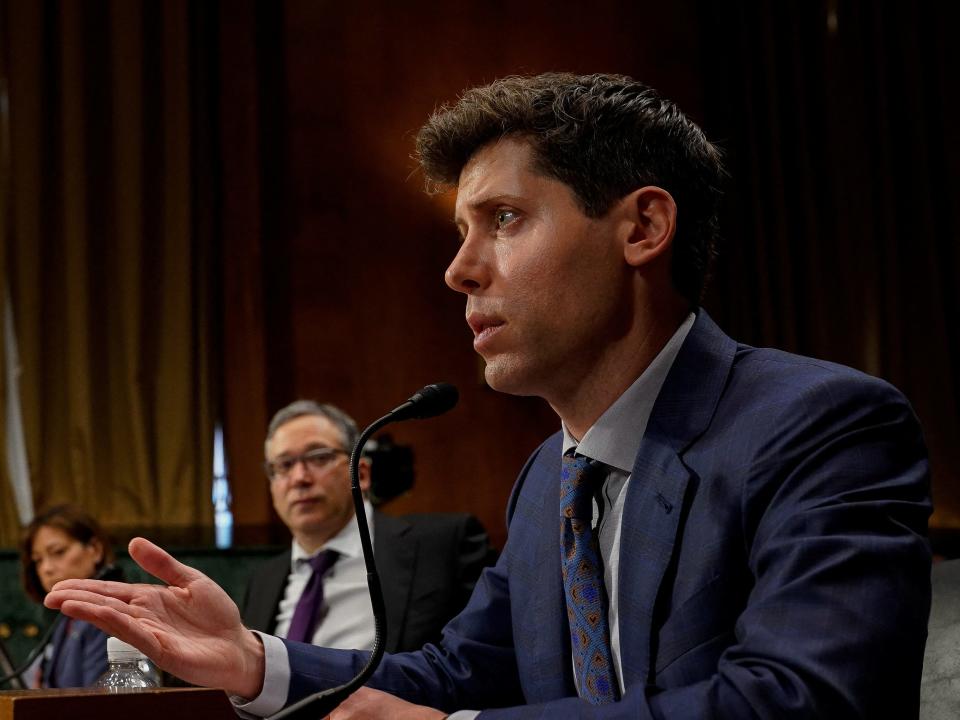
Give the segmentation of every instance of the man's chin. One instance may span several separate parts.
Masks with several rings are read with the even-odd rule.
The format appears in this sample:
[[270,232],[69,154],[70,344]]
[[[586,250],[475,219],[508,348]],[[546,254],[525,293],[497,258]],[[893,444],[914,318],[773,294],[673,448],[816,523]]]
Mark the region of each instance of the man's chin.
[[529,377],[529,372],[525,372],[518,364],[502,357],[497,357],[486,363],[484,369],[484,375],[487,385],[494,390],[502,393],[520,396],[536,395]]
[[309,532],[328,523],[329,519],[327,512],[318,512],[319,508],[315,505],[310,508],[306,508],[296,509],[289,514],[287,524],[298,529],[302,529]]

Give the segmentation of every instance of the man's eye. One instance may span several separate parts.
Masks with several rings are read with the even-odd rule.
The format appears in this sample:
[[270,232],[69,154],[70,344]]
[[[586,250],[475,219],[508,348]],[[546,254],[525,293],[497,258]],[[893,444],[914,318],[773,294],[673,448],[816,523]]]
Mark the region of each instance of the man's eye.
[[518,218],[517,213],[508,209],[498,209],[495,214],[495,219],[496,227],[500,229],[513,222]]
[[307,453],[303,456],[305,460],[317,466],[322,466],[332,461],[339,453],[337,450],[330,448],[320,448]]

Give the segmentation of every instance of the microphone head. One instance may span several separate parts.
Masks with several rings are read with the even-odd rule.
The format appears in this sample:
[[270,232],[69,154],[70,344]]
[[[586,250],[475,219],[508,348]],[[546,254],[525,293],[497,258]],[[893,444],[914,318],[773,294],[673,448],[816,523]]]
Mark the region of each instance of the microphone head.
[[454,385],[447,383],[434,383],[426,386],[412,395],[410,399],[401,405],[392,412],[393,420],[403,420],[412,418],[423,419],[433,417],[445,413],[454,407],[458,401],[460,395]]

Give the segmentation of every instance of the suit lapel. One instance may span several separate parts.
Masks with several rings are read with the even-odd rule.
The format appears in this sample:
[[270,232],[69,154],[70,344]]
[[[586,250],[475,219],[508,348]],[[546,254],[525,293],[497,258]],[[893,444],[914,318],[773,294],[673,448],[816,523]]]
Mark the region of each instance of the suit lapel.
[[291,551],[289,547],[284,554],[272,558],[258,567],[251,582],[263,589],[252,589],[248,597],[249,606],[244,608],[243,619],[247,626],[270,634],[276,630],[276,615],[287,584],[291,565]]
[[528,484],[541,490],[531,499],[534,504],[525,515],[522,526],[530,530],[524,537],[524,542],[531,545],[529,556],[536,559],[530,611],[521,627],[529,628],[529,633],[521,642],[530,642],[533,648],[532,655],[536,660],[532,669],[534,685],[528,691],[528,702],[539,702],[568,696],[575,691],[571,657],[570,636],[560,560],[560,501],[559,494],[561,439],[559,433],[544,445],[535,464],[531,468]]
[[401,518],[393,517],[374,511],[374,553],[385,604],[387,618],[387,636],[385,646],[386,652],[395,652],[403,636],[409,603],[409,597],[416,561],[418,549],[416,542],[410,542],[408,536],[412,529],[412,525]]
[[695,323],[679,352],[658,397],[636,458],[626,496],[621,526],[618,607],[622,672],[625,687],[643,687],[652,677],[657,601],[664,578],[675,553],[677,540],[681,532],[685,501],[691,474],[682,461],[683,453],[708,427],[732,365],[736,344],[721,332],[704,311],[700,310]]
[[645,440],[641,445],[628,488],[623,511],[620,545],[618,612],[622,669],[624,688],[646,685],[651,664],[652,638],[656,599],[664,576],[673,556],[689,474],[671,448]]

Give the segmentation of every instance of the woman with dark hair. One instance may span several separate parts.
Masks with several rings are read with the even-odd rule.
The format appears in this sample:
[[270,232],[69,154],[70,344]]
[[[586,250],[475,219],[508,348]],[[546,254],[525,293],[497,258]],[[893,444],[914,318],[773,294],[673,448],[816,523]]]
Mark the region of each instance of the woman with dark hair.
[[[62,580],[92,578],[122,580],[122,572],[112,564],[115,558],[109,539],[95,519],[77,507],[61,504],[36,516],[25,529],[21,544],[21,568],[24,589],[31,598],[40,602],[56,583]],[[25,679],[40,687],[59,688],[92,686],[107,669],[106,634],[88,623],[64,617],[56,628],[42,656],[37,673],[32,678],[25,672]]]

